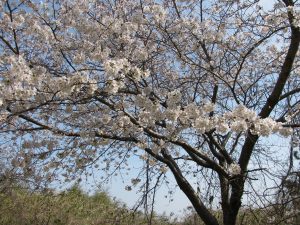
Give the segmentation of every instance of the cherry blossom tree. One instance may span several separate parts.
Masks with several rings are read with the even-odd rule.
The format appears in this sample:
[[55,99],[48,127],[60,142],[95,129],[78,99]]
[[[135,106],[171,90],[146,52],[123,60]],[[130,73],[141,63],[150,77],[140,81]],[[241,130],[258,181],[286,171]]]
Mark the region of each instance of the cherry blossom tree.
[[[300,15],[296,0],[272,1],[270,7],[263,7],[259,0],[104,0],[44,0],[39,2],[32,0],[2,0],[0,4],[0,98],[1,148],[13,148],[18,154],[11,162],[12,166],[27,175],[38,174],[40,179],[45,178],[50,182],[58,171],[69,181],[90,168],[114,172],[130,168],[132,164],[131,158],[137,156],[148,165],[141,169],[154,177],[152,192],[168,175],[173,174],[178,186],[188,198],[199,216],[208,225],[235,225],[238,214],[247,193],[259,193],[248,189],[253,174],[269,174],[266,168],[275,157],[263,144],[269,135],[290,136],[299,125],[292,120],[299,114],[300,70],[299,50],[300,34]],[[222,221],[218,220],[209,205],[215,197],[222,210]],[[137,186],[141,178],[133,178],[132,185]],[[196,179],[200,186],[193,185]]]

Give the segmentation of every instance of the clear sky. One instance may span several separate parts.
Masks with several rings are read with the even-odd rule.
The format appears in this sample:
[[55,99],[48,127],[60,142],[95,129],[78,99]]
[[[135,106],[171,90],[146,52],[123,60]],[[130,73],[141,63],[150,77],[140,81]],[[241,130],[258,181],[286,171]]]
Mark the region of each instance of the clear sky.
[[[126,204],[129,208],[133,208],[136,204],[143,193],[139,192],[138,186],[130,191],[125,190],[126,185],[131,185],[131,179],[136,178],[140,168],[144,162],[141,159],[133,158],[128,161],[132,164],[132,168],[128,174],[123,173],[121,177],[120,175],[114,176],[106,183],[99,183],[101,174],[95,173],[93,177],[88,178],[88,180],[85,184],[83,177],[83,181],[81,184],[84,190],[93,192],[99,188],[100,190],[104,190],[109,193],[110,196],[121,202]],[[160,214],[167,213],[165,214],[169,215],[173,213],[178,217],[183,216],[183,210],[190,206],[189,200],[187,198],[181,191],[178,187],[174,189],[175,185],[175,180],[170,172],[167,172],[168,181],[170,182],[169,186],[173,192],[172,196],[168,195],[169,189],[165,185],[161,185],[161,187],[156,191],[155,206],[154,211]],[[139,177],[143,181],[143,177]],[[139,210],[143,210],[142,206]],[[169,196],[166,198],[165,196]]]

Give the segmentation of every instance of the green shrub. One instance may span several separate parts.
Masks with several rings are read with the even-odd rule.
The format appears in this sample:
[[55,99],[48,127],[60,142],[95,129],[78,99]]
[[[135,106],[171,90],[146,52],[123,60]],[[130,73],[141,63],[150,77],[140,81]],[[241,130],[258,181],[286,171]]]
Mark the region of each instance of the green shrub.
[[[0,225],[109,225],[113,224],[118,225],[139,225],[148,224],[143,214],[138,212],[134,213],[123,205],[117,202],[112,200],[108,194],[104,192],[98,192],[91,196],[85,193],[79,188],[75,186],[70,189],[70,190],[56,194],[49,192],[33,192],[20,188],[15,188],[9,191],[0,194],[0,211],[1,209]],[[162,225],[171,224],[164,218],[156,217],[153,221],[152,225]]]

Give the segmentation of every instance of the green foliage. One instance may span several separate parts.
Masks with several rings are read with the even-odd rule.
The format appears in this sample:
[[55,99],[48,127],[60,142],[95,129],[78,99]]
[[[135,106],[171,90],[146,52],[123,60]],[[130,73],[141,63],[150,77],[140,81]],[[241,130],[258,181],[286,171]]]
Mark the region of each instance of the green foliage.
[[[24,188],[11,188],[4,191],[0,192],[0,225],[145,225],[150,223],[145,215],[139,211],[133,212],[120,203],[112,199],[106,192],[100,191],[92,195],[85,194],[78,186],[74,186],[66,192],[54,193],[50,191],[46,192],[31,192]],[[293,218],[288,219],[278,211],[278,207],[273,207],[266,209],[242,209],[239,214],[236,224],[253,225],[259,225],[276,224],[280,225],[297,224],[292,222]],[[157,216],[155,213],[151,225],[205,225],[194,211],[188,210],[186,215],[180,222],[172,221],[166,216]],[[217,210],[212,212],[222,225],[222,212]]]
[[[244,208],[241,209],[238,215],[236,224],[243,225],[298,225],[297,217],[289,212],[285,212],[285,214],[279,213],[278,209],[282,207],[280,204],[270,207],[262,209]],[[180,225],[204,225],[206,224],[202,221],[194,210],[187,212]],[[220,224],[222,224],[222,213],[219,209],[218,211],[211,211],[217,219]]]
[[[104,192],[98,192],[91,196],[86,194],[79,188],[75,186],[68,191],[57,194],[50,192],[39,193],[33,192],[20,188],[15,188],[4,193],[0,193],[0,209],[1,213],[0,220],[0,225],[109,225],[113,224],[118,225],[139,225],[148,224],[145,216],[139,212],[134,213],[119,203],[113,200]],[[155,217],[152,222],[153,225],[165,225],[170,224],[165,218]]]

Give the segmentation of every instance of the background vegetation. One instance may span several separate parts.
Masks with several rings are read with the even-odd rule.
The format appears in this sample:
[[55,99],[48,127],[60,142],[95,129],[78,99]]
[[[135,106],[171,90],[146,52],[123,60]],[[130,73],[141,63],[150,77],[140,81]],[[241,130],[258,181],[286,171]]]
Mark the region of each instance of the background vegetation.
[[[50,190],[46,191],[33,191],[20,186],[16,187],[3,187],[0,182],[1,191],[0,194],[0,225],[112,225],[142,225],[146,224],[159,225],[205,225],[191,207],[187,209],[183,218],[171,218],[164,215],[153,214],[152,218],[144,214],[140,211],[135,211],[131,210],[123,204],[113,199],[105,191],[98,191],[92,195],[88,195],[77,186],[74,186],[66,191],[56,193]],[[274,206],[263,209],[244,208],[240,212],[238,219],[238,224],[245,225],[275,224],[282,225],[298,225],[300,220],[299,207],[299,198],[294,197],[299,195],[299,183],[293,183],[290,179],[284,193],[279,193],[277,201],[281,201],[280,204],[274,204]],[[222,218],[221,211],[215,210],[212,212],[221,224]],[[286,197],[293,195],[293,199]],[[281,203],[286,202],[286,204]]]
[[[0,225],[104,225],[109,224],[124,225],[130,224],[134,225],[143,224],[148,224],[149,222],[145,216],[140,212],[134,212],[130,210],[124,205],[110,198],[107,193],[101,191],[91,195],[86,194],[79,188],[75,186],[67,191],[56,194],[50,191],[46,192],[35,192],[29,191],[23,188],[14,188],[1,193],[0,194],[0,209],[1,213],[0,220]],[[154,225],[162,224],[164,225],[171,224],[168,220],[162,216],[155,216],[150,223]]]

